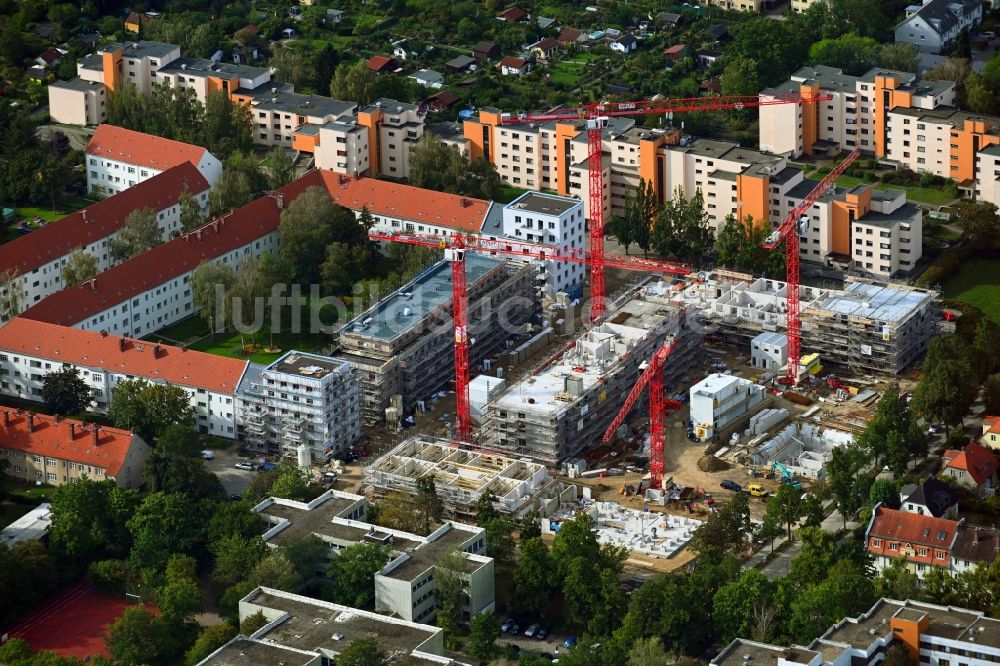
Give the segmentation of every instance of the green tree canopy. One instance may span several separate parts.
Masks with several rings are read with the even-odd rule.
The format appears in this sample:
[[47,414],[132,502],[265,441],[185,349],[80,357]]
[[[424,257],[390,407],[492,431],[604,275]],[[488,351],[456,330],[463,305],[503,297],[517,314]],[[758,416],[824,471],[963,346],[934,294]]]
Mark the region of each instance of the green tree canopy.
[[869,37],[861,37],[854,33],[849,33],[834,39],[824,39],[812,44],[809,50],[809,59],[814,64],[836,67],[843,70],[846,75],[859,76],[868,71],[874,64],[879,46],[877,41]]
[[73,561],[90,561],[126,556],[131,544],[131,535],[125,526],[140,504],[141,498],[136,490],[119,488],[113,480],[98,481],[83,478],[71,483],[62,485],[54,490],[51,500],[52,524],[50,530],[50,547],[54,553]]
[[187,393],[179,386],[151,382],[141,379],[126,379],[117,382],[107,414],[115,427],[131,430],[137,433],[147,442],[152,442],[155,436],[165,430],[167,426],[176,423],[190,423],[194,417]]
[[968,345],[963,338],[953,335],[932,337],[923,365],[924,374],[913,394],[912,402],[916,411],[928,420],[943,422],[947,428],[962,423],[978,393],[978,384],[975,379],[976,373],[971,363]]
[[357,103],[359,108],[363,108],[376,100],[375,89],[377,75],[367,67],[363,60],[352,64],[342,63],[336,69],[330,85],[330,96],[335,99],[342,100],[349,100]]
[[192,273],[191,284],[193,303],[199,315],[209,327],[213,335],[217,332],[224,332],[230,323],[232,306],[230,293],[236,280],[235,271],[229,264],[216,260],[202,262]]
[[109,250],[112,260],[116,262],[124,261],[155,247],[162,243],[163,239],[156,217],[157,213],[153,208],[146,207],[129,213],[126,217],[124,224],[115,236],[108,243]]
[[388,548],[369,543],[357,543],[340,550],[332,560],[326,574],[332,582],[331,598],[334,602],[362,608],[374,594],[374,575],[389,562],[391,555]]
[[166,427],[146,461],[143,475],[151,492],[182,493],[194,499],[222,499],[225,493],[221,483],[215,475],[205,469],[200,454],[202,448],[200,438],[191,423],[176,423]]
[[43,377],[41,393],[42,399],[47,408],[56,414],[63,415],[70,415],[82,413],[88,408],[92,401],[92,390],[85,380],[81,378],[78,370],[73,367],[65,367],[49,373]]
[[136,571],[145,570],[160,571],[164,569],[172,555],[183,554],[198,554],[204,542],[204,518],[202,508],[195,502],[182,494],[157,492],[147,495],[127,524],[133,543],[128,560],[130,568]]
[[66,288],[79,284],[96,276],[99,271],[99,263],[97,257],[82,248],[76,248],[67,259],[65,264],[61,269],[61,275],[63,282],[63,287]]

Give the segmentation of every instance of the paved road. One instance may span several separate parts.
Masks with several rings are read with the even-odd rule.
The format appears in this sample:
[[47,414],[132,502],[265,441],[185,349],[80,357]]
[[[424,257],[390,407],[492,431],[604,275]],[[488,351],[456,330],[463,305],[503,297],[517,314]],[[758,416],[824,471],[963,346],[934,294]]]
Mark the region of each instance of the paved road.
[[47,141],[55,131],[59,131],[63,133],[68,137],[71,148],[75,150],[84,150],[89,142],[94,130],[83,127],[64,125],[56,125],[51,124],[39,126],[36,131],[39,137]]
[[235,447],[225,450],[215,450],[215,459],[204,461],[206,469],[218,477],[228,495],[235,494],[242,494],[247,488],[258,473],[254,471],[241,470],[234,467],[237,461],[245,459],[235,453]]

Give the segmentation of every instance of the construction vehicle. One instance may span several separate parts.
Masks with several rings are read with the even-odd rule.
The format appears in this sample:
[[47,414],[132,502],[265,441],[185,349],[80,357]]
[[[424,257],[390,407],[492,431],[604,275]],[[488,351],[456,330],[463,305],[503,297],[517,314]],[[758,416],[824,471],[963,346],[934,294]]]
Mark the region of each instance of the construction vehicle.
[[797,481],[792,473],[781,463],[777,461],[772,461],[771,472],[774,475],[776,471],[780,474],[782,483],[790,486],[795,489],[801,489],[802,487],[801,482]]
[[752,497],[763,498],[761,499],[768,497],[769,492],[763,484],[758,484],[750,484],[745,487],[747,491]]

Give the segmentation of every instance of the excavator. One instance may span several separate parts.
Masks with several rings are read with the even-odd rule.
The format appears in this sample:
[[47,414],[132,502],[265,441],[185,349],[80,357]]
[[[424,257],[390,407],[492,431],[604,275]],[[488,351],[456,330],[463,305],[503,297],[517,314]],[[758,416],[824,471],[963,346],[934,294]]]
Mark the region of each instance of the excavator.
[[781,482],[796,489],[802,489],[802,484],[794,478],[793,474],[781,463],[775,460],[772,463],[770,472],[772,476],[775,476],[776,472],[781,474]]

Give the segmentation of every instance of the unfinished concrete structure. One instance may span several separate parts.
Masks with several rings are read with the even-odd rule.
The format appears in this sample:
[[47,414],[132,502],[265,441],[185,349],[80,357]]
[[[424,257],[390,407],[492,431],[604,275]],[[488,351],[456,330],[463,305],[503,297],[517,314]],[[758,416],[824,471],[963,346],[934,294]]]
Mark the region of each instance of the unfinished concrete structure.
[[621,407],[640,374],[640,366],[672,335],[679,341],[665,365],[665,381],[669,387],[692,364],[700,339],[686,323],[682,307],[674,299],[675,291],[672,285],[650,279],[611,302],[605,321],[582,334],[569,349],[541,366],[528,376],[512,384],[487,406],[487,421],[484,431],[486,446],[518,457],[525,456],[550,466],[587,448],[600,436]]
[[[800,286],[802,346],[804,350],[819,352],[824,365],[832,364],[847,368],[855,374],[873,374],[879,376],[897,376],[923,355],[931,337],[938,331],[938,291],[901,284],[889,284],[848,276],[843,290],[829,290]],[[729,343],[751,346],[751,339],[764,332],[784,331],[786,324],[786,282],[762,278],[734,279],[710,273],[679,292],[684,301],[701,312],[704,332],[717,334]]]
[[410,495],[416,494],[417,479],[432,474],[438,494],[444,502],[446,515],[451,518],[461,520],[472,520],[476,513],[476,504],[485,493],[490,492],[496,497],[495,507],[500,511],[517,517],[539,507],[539,501],[559,492],[561,485],[549,476],[547,469],[542,465],[528,461],[515,459],[489,452],[479,452],[454,448],[449,441],[417,434],[405,440],[365,469],[363,487],[370,488],[374,497],[381,498],[392,492],[400,492]]
[[833,449],[851,443],[854,434],[843,431],[806,423],[792,423],[785,427],[772,438],[766,441],[755,451],[751,453],[750,460],[753,465],[770,467],[774,461],[779,463],[795,476],[819,480],[825,479],[824,467],[830,459]]
[[[454,336],[451,312],[451,267],[442,260],[344,326],[339,333],[340,348],[333,357],[350,363],[361,386],[364,425],[380,424],[387,421],[387,409],[395,402],[389,425],[414,409],[418,402],[449,386],[454,378]],[[528,263],[499,260],[470,253],[465,258],[468,286],[470,337],[475,341],[469,349],[473,365],[498,352],[506,338],[528,322],[535,309],[534,268]]]

